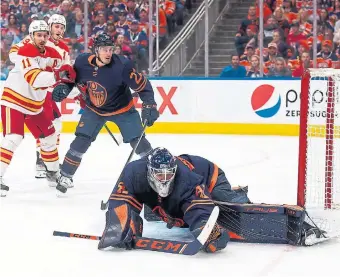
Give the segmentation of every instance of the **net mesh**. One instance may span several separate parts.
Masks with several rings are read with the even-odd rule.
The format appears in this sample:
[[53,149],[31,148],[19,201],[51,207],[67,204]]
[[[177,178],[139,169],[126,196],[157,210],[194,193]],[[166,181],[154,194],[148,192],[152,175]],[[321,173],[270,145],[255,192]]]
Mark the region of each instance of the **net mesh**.
[[340,70],[328,69],[315,69],[310,71],[310,78],[308,92],[308,102],[307,125],[306,151],[305,178],[305,208],[310,209],[324,210],[327,209],[340,210],[340,91]]

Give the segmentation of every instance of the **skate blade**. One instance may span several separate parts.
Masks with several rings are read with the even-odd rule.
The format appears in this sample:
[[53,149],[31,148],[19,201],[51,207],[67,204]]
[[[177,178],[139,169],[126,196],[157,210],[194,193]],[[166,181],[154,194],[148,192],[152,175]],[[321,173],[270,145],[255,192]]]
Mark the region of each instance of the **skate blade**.
[[57,189],[56,190],[56,194],[57,198],[67,198],[67,193],[66,192],[62,192]]
[[0,196],[1,197],[6,197],[8,193],[9,189],[9,187],[5,185],[2,185],[1,183]]
[[57,185],[56,188],[56,193],[57,197],[64,197],[66,195],[67,189],[67,188],[61,185]]
[[310,246],[321,243],[327,241],[331,239],[331,237],[316,238],[314,235],[311,235],[309,239],[308,237],[305,242],[306,247],[307,246]]

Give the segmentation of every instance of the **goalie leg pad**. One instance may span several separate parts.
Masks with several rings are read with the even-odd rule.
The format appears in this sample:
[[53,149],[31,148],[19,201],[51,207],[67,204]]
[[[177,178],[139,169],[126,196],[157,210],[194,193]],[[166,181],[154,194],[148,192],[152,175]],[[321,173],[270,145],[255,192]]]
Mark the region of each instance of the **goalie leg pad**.
[[144,219],[148,221],[148,222],[157,221],[162,221],[161,217],[160,217],[154,213],[153,212],[151,208],[150,208],[146,205],[144,205]]
[[142,235],[143,229],[143,222],[140,216],[130,208],[127,204],[123,204],[123,205],[110,209],[106,212],[106,225],[101,239],[98,245],[98,249],[104,249],[108,247],[117,247],[122,248],[131,249],[135,247],[135,238]]
[[302,227],[305,217],[305,213],[303,208],[296,206],[257,204],[239,204],[216,202],[221,210],[218,221],[222,226],[228,230],[231,240],[244,242],[261,243],[267,243],[290,244],[296,245],[300,240]]

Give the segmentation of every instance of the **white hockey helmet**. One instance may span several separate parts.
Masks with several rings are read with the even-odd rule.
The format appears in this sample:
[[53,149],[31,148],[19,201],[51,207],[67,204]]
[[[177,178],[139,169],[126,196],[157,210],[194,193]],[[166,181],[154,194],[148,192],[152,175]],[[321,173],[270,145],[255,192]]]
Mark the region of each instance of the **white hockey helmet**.
[[66,31],[66,20],[64,16],[59,14],[54,14],[49,18],[48,23],[48,24],[51,29],[52,24],[59,24],[64,25]]
[[43,31],[50,32],[49,27],[45,21],[43,20],[34,20],[29,26],[29,33],[31,36],[35,32]]

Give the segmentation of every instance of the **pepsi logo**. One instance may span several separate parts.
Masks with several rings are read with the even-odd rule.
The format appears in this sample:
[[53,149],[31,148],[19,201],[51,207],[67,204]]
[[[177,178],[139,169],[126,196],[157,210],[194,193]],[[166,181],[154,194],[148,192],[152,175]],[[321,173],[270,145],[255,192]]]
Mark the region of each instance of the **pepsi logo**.
[[261,85],[255,89],[252,95],[251,100],[251,104],[254,111],[258,116],[265,118],[269,118],[273,116],[279,111],[281,104],[281,97],[277,90],[273,87],[273,86],[265,84],[267,85]]

